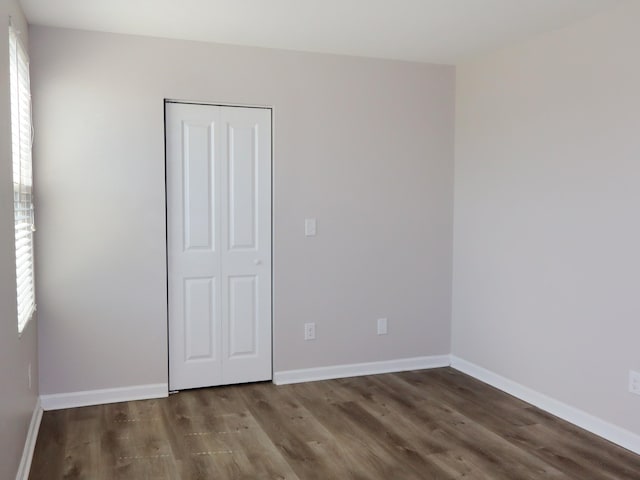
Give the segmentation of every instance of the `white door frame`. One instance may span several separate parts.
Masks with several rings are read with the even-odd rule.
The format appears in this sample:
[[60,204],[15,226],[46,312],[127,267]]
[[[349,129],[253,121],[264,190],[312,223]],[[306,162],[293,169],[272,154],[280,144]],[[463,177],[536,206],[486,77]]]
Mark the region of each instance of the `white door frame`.
[[[275,292],[274,273],[275,268],[274,261],[274,216],[274,151],[275,151],[274,140],[275,136],[274,109],[273,105],[244,104],[209,101],[200,101],[165,98],[163,101],[164,147],[164,165],[165,181],[164,185],[165,203],[165,268],[167,284],[166,296],[167,308],[166,312],[167,344],[166,366],[167,370],[167,385],[170,385],[170,369],[169,364],[170,360],[169,337],[170,330],[169,305],[169,280],[168,257],[168,201],[167,178],[167,155],[166,106],[171,103],[193,105],[266,109],[270,111],[271,132],[270,172],[271,188],[270,228],[271,246],[271,269],[270,273],[271,279],[271,308],[270,312],[271,328],[271,381],[274,382],[274,290]],[[175,393],[175,391],[171,391],[168,393]]]

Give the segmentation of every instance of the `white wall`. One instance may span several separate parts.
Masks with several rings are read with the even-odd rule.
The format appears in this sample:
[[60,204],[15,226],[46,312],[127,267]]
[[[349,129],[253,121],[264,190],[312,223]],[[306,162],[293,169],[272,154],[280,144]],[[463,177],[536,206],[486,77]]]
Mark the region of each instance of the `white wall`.
[[638,434],[640,430],[640,398],[627,392],[629,368],[640,371],[640,60],[640,2],[627,2],[625,6],[562,30],[549,33],[527,43],[463,64],[457,69],[453,332],[453,354]]
[[[38,280],[41,349],[42,393],[47,394],[163,382],[167,380],[163,98],[274,105],[274,361],[276,371],[449,353],[450,343],[450,301],[452,236],[454,71],[452,67],[237,47],[37,27],[31,29],[39,221]],[[304,238],[303,218],[318,218],[318,237]],[[317,341],[303,342],[303,322],[317,322]],[[389,336],[375,335],[375,319],[384,316],[389,318]]]
[[[0,308],[0,479],[15,478],[32,414],[37,400],[37,331],[35,317],[26,327],[21,337],[18,336],[17,324],[13,196],[11,137],[11,118],[10,105],[8,32],[6,26],[10,15],[17,28],[23,32],[22,36],[24,43],[28,43],[27,30],[25,21],[17,1],[13,0],[0,0],[0,18],[3,23],[0,32],[0,226]],[[28,367],[32,364],[32,389],[28,384]]]

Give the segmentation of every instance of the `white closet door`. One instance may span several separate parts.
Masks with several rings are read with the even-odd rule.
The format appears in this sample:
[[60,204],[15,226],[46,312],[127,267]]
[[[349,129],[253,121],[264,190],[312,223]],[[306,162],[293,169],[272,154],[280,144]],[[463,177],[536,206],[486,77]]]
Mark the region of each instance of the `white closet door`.
[[271,379],[271,111],[267,109],[172,103],[166,103],[167,210],[169,315],[169,360],[170,388],[174,390]]

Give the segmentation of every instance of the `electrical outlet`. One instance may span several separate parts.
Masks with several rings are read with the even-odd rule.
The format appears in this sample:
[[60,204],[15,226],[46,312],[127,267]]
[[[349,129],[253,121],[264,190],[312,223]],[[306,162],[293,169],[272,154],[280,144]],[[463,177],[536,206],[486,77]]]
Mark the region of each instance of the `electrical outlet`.
[[388,333],[387,326],[387,318],[379,318],[377,321],[377,334],[380,335],[385,335]]
[[32,385],[32,367],[31,363],[29,363],[28,368],[28,386],[31,391]]
[[316,327],[315,323],[305,323],[304,328],[304,338],[306,341],[311,340],[315,340],[316,336]]
[[629,374],[629,390],[630,392],[635,394],[640,395],[640,372],[630,371]]

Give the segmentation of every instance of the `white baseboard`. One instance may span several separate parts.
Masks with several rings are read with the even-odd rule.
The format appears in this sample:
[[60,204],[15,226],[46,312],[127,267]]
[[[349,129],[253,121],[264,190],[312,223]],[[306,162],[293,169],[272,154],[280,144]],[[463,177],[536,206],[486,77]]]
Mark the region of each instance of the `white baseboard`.
[[304,369],[274,372],[273,384],[279,385],[359,376],[415,370],[445,367],[450,365],[450,355],[439,355],[437,356],[430,356],[364,363],[342,365]]
[[603,438],[623,447],[635,453],[640,455],[640,436],[569,405],[538,392],[472,363],[455,356],[451,356],[451,367],[537,407]]
[[16,477],[16,480],[28,480],[31,465],[43,412],[40,399],[38,398],[32,415],[21,459]]
[[84,391],[57,394],[41,395],[41,401],[42,407],[45,411],[96,405],[129,401],[168,397],[168,384],[162,383],[118,388]]

